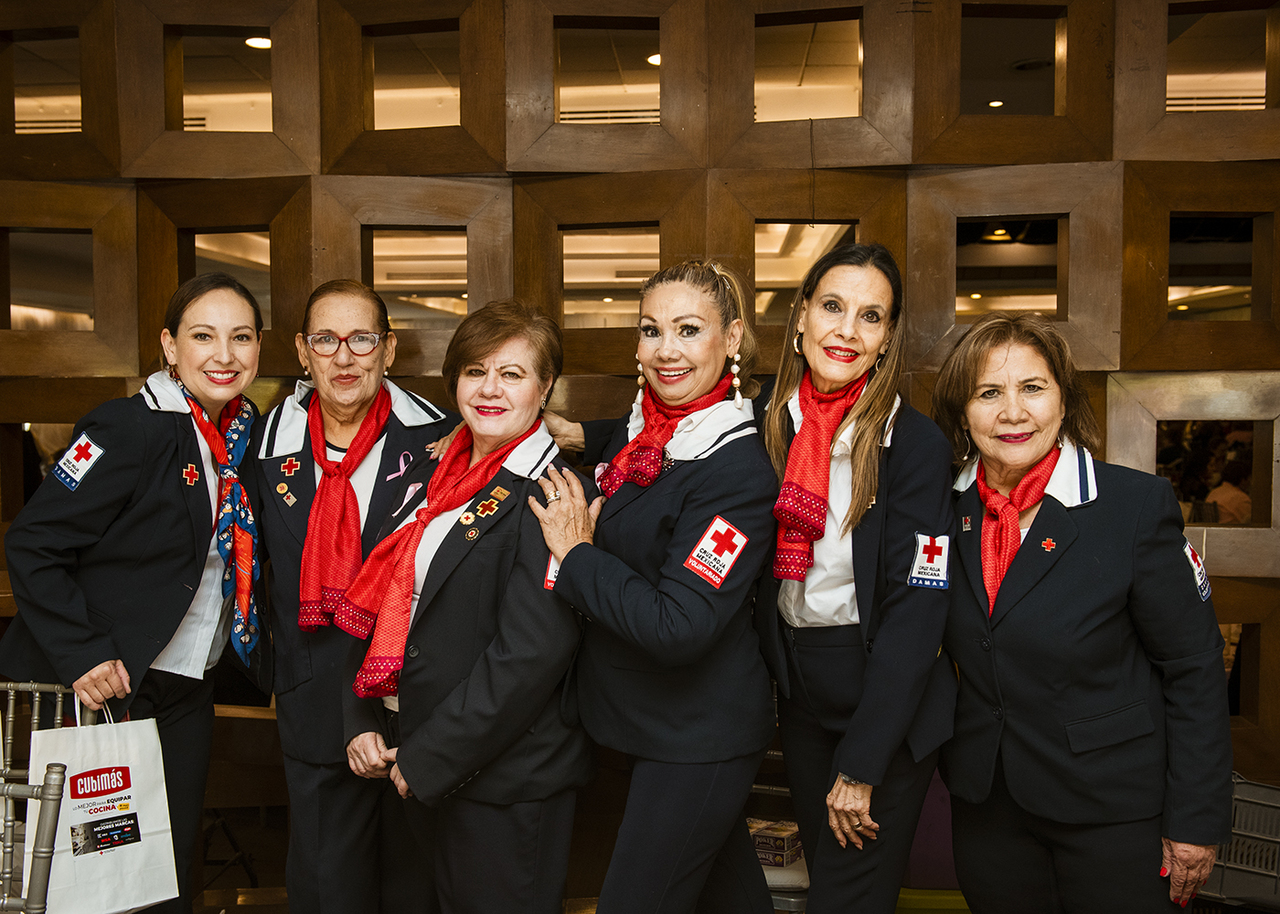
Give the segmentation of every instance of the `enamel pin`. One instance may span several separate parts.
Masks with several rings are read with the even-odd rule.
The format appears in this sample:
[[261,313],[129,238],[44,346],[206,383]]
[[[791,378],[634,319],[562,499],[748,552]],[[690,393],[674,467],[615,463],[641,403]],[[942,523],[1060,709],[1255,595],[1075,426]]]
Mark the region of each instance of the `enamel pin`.
[[291,456],[283,462],[280,467],[281,472],[290,478],[297,470],[301,468],[301,463]]
[[970,516],[962,516],[962,532],[968,532],[972,529]]
[[460,524],[467,526],[473,524],[476,519],[476,515],[469,511],[461,513],[459,520]]
[[189,463],[182,472],[183,478],[188,486],[194,486],[199,479],[200,475],[194,464]]
[[278,493],[283,495],[288,492],[288,484],[282,482],[277,485],[276,489]]
[[496,512],[498,508],[498,499],[490,498],[477,505],[475,513],[481,517],[486,517]]
[[1047,552],[1051,552],[1056,546],[1055,541],[1051,538],[1046,538],[1041,544],[1042,548]]
[[508,490],[501,486],[497,486],[489,494],[499,502],[503,501],[510,494]]
[[472,541],[479,537],[479,529],[472,527],[466,531],[465,537],[468,541]]

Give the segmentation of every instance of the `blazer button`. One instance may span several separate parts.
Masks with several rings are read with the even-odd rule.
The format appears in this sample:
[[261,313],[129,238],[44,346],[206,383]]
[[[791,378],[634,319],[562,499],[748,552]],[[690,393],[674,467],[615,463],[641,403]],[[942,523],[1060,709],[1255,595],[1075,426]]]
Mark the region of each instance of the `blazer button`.
[[991,651],[991,644],[990,639],[984,638],[980,640],[980,645],[984,651]]
[[992,709],[993,716],[998,720],[1002,720],[1003,716],[1002,708],[996,707]]
[[406,656],[410,658],[415,658],[419,656],[420,651],[418,646],[414,645],[409,645],[406,650]]

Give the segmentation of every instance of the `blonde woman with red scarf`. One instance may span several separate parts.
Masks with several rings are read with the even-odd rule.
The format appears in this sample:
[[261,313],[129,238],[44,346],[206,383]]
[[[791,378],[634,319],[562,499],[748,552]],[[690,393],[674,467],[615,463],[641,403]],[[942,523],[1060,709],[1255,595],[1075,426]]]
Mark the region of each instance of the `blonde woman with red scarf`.
[[[768,678],[751,624],[751,594],[772,540],[775,482],[753,420],[750,374],[756,350],[739,281],[713,262],[685,262],[655,274],[642,285],[637,356],[643,385],[631,413],[615,424],[596,473],[604,499],[588,500],[576,480],[553,471],[541,483],[550,504],[534,507],[559,570],[554,586],[587,620],[576,668],[576,693],[583,725],[595,741],[629,755],[632,765],[628,802],[596,910],[601,914],[690,914],[696,910],[764,914],[773,910],[741,811],[774,726]],[[563,420],[556,425],[582,442],[587,431]]]
[[943,748],[941,770],[952,795],[954,851],[961,889],[975,914],[1079,914],[1098,911],[1169,912],[1184,908],[1212,871],[1216,847],[1231,835],[1231,742],[1222,649],[1206,567],[1183,534],[1182,515],[1168,480],[1093,459],[1099,432],[1066,341],[1052,323],[1037,315],[991,315],[974,324],[942,366],[934,394],[934,412],[960,463],[951,608],[944,645],[959,667],[960,687],[954,738]]
[[779,523],[770,575],[765,573],[757,603],[757,622],[764,654],[778,683],[779,733],[811,882],[807,905],[809,913],[894,911],[917,821],[942,742],[950,735],[956,678],[940,648],[948,603],[948,537],[951,529],[950,452],[945,439],[931,421],[902,402],[898,394],[907,339],[900,275],[890,252],[878,244],[853,244],[835,248],[812,265],[796,294],[776,383],[764,417],[764,438],[782,487],[773,512]]
[[395,359],[396,341],[382,296],[361,282],[336,279],[318,286],[309,298],[295,344],[306,379],[260,422],[254,440],[263,542],[269,558],[276,708],[290,802],[290,835],[285,877],[291,911],[309,914],[369,914],[423,910],[426,887],[404,855],[409,830],[389,781],[360,778],[350,769],[342,727],[342,696],[351,689],[346,660],[356,650],[352,639],[331,625],[333,611],[373,547],[408,464],[457,419],[385,378]]
[[591,747],[584,731],[561,714],[564,681],[580,637],[579,618],[567,601],[553,590],[557,570],[526,500],[540,493],[536,480],[556,467],[574,479],[539,416],[562,366],[561,333],[555,322],[534,307],[509,301],[490,304],[464,319],[449,342],[441,372],[464,421],[437,462],[423,452],[408,466],[382,531],[383,537],[344,596],[334,624],[366,641],[353,663],[343,712],[351,768],[366,778],[389,777],[399,793],[419,846],[413,866],[434,873],[434,898],[443,914],[560,914],[577,790],[592,774]]

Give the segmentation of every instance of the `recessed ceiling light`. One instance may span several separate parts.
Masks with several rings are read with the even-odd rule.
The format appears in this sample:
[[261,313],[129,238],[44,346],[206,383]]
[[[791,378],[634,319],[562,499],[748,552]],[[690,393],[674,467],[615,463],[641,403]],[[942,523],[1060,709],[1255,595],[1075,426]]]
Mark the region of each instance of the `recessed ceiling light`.
[[246,45],[252,48],[259,49],[270,49],[272,45],[271,39],[263,37],[251,37],[244,40]]
[[989,107],[998,108],[1003,106],[1003,101],[997,100],[992,101],[988,102]]
[[1189,305],[1181,304],[1176,306],[1176,310],[1180,311],[1184,311],[1189,310]]
[[615,300],[611,297],[605,297],[601,300],[605,303],[611,303]]
[[999,236],[1003,236],[1007,234],[1007,230],[1003,228],[998,228],[993,231],[993,235]]
[[467,299],[469,294],[465,292],[461,294],[461,298],[463,299]]
[[982,293],[971,293],[969,297],[974,300],[978,300],[982,298]]
[[661,62],[661,55],[656,53],[647,57],[646,59],[649,64],[655,66],[660,66]]

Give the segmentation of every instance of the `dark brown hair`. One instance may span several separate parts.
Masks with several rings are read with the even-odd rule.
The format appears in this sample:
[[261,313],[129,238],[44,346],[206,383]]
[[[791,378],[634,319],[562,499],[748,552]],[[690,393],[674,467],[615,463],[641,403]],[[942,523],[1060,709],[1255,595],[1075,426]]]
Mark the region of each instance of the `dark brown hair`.
[[975,394],[979,377],[992,350],[1013,345],[1024,345],[1033,349],[1046,361],[1055,382],[1060,386],[1064,415],[1060,433],[1073,443],[1097,452],[1101,445],[1099,428],[1079,373],[1075,368],[1068,343],[1051,321],[1038,314],[1028,313],[1014,315],[991,313],[980,318],[960,340],[942,365],[933,394],[933,417],[952,444],[956,462],[961,464],[976,455],[963,423],[966,406]]
[[[743,397],[753,397],[759,390],[759,384],[752,377],[757,357],[757,343],[748,312],[743,283],[733,271],[714,260],[688,260],[657,272],[644,282],[640,289],[641,309],[645,297],[659,286],[669,283],[682,283],[707,295],[714,303],[721,319],[721,330],[727,332],[735,319],[741,321],[743,332],[738,351],[740,389]],[[733,360],[727,359],[722,373],[728,369]]]
[[236,278],[224,272],[207,272],[196,276],[181,284],[169,300],[164,319],[164,325],[172,337],[177,337],[182,318],[191,305],[200,297],[210,292],[220,289],[227,289],[240,297],[251,307],[254,317],[255,329],[260,337],[263,324],[263,319],[260,307],[252,293]]
[[323,298],[335,295],[349,295],[365,301],[374,307],[377,315],[377,329],[384,334],[391,330],[387,306],[380,294],[369,286],[359,281],[347,279],[339,279],[324,282],[314,290],[307,301],[303,316],[302,329],[303,334],[310,332],[310,319],[314,305]]
[[467,365],[480,362],[512,339],[520,338],[528,342],[534,353],[534,370],[541,382],[553,384],[563,370],[563,346],[561,329],[557,323],[537,308],[514,299],[492,302],[467,316],[456,329],[447,347],[442,368],[446,391],[456,401],[456,387],[463,368]]

